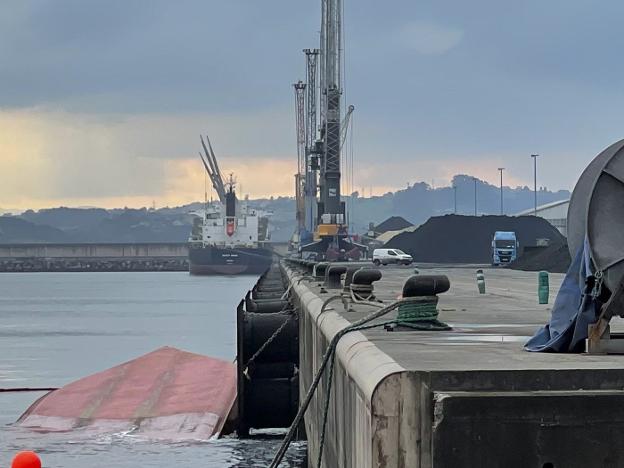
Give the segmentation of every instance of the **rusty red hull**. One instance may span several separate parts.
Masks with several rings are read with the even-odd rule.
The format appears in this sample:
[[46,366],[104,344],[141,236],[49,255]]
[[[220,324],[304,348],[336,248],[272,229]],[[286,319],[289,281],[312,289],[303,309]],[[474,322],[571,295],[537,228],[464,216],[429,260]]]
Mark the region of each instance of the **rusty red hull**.
[[172,440],[204,440],[219,435],[236,398],[236,371],[233,363],[168,347],[164,347],[128,362],[69,384],[46,395],[36,402],[23,414],[18,422],[21,426],[47,431],[68,431],[78,428],[103,432],[129,432],[149,438]]

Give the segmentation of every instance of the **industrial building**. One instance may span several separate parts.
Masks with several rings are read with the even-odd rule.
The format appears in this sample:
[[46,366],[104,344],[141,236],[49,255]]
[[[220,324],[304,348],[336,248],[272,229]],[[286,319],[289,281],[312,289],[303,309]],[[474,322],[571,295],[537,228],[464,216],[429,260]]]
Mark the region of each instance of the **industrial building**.
[[[567,214],[570,200],[566,199],[538,206],[536,212],[537,216],[541,217],[545,219],[556,228],[567,238]],[[529,215],[533,215],[536,211],[532,208],[533,209],[525,210],[516,214],[516,216]]]

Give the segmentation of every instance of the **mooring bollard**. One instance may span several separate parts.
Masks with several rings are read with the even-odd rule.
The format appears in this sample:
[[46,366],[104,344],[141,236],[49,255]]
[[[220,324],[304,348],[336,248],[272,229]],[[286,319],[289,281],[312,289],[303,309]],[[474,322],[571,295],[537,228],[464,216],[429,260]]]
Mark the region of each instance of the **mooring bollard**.
[[549,276],[548,272],[544,271],[540,271],[538,275],[538,296],[539,304],[548,304],[549,298]]
[[478,290],[480,294],[485,294],[486,291],[485,286],[485,277],[482,269],[478,269],[476,273],[477,273],[477,282]]

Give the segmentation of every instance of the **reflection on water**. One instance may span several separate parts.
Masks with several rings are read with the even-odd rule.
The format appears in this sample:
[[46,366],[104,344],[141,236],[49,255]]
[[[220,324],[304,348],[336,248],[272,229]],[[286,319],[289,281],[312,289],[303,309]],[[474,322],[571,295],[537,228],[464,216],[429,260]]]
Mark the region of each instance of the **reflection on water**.
[[[164,345],[174,346],[188,351],[233,360],[235,353],[235,309],[239,300],[255,281],[254,277],[193,277],[184,273],[38,273],[34,274],[0,274],[0,387],[56,387],[139,356]],[[45,468],[154,467],[259,467],[268,465],[280,442],[279,437],[244,441],[231,438],[201,442],[171,444],[147,441],[128,434],[87,435],[76,432],[61,434],[39,434],[11,425],[41,393],[0,394],[0,467],[9,466],[12,455],[19,450],[30,449],[42,454]],[[289,453],[287,466],[302,467],[306,450],[304,443],[294,443]]]

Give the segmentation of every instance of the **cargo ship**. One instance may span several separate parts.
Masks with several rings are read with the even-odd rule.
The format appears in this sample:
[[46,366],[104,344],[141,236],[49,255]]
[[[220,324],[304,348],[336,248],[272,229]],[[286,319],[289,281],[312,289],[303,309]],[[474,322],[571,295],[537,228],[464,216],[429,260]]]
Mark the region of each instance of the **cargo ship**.
[[267,247],[269,238],[268,229],[268,221],[270,214],[251,208],[247,198],[240,200],[236,196],[235,180],[232,174],[225,182],[222,176],[209,139],[207,139],[208,146],[201,137],[204,154],[200,153],[203,164],[219,199],[205,203],[205,209],[191,213],[195,216],[189,242],[189,272],[195,275],[216,275],[263,274],[270,266],[273,259],[273,251]]

